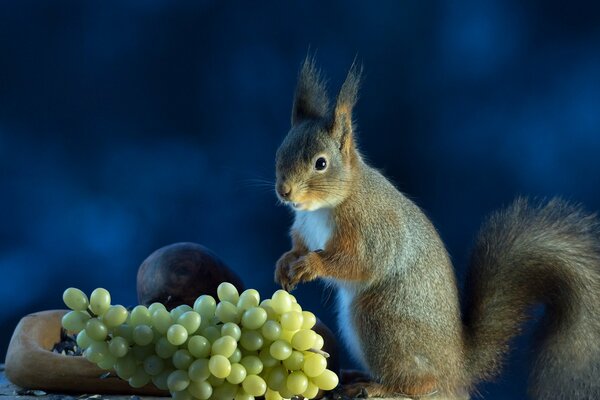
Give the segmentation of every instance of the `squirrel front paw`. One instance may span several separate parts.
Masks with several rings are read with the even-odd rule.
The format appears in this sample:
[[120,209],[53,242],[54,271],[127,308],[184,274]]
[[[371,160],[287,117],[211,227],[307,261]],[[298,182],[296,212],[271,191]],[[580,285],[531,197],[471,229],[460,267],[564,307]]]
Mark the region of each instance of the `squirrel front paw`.
[[286,290],[288,290],[288,284],[289,280],[288,275],[289,268],[291,264],[299,258],[293,251],[288,251],[282,255],[276,263],[275,274],[274,278],[276,283]]
[[295,255],[288,252],[283,255],[277,263],[275,275],[275,280],[287,291],[291,291],[296,287],[298,283],[311,281],[318,277],[315,266],[316,266],[314,258],[319,256],[316,253],[312,252],[300,257],[296,257]]

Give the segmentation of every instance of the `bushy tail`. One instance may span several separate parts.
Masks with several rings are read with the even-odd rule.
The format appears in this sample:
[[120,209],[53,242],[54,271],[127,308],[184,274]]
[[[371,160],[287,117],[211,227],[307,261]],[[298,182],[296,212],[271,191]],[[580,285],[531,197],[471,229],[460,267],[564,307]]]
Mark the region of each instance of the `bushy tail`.
[[474,249],[468,274],[468,289],[465,321],[467,333],[467,355],[470,372],[474,382],[491,378],[499,372],[503,356],[507,351],[510,339],[519,333],[521,324],[527,319],[530,305],[541,302],[547,305],[534,370],[530,379],[530,395],[536,399],[600,399],[600,224],[594,215],[586,214],[580,208],[555,198],[546,204],[533,206],[523,199],[517,199],[510,207],[493,215],[482,228]]

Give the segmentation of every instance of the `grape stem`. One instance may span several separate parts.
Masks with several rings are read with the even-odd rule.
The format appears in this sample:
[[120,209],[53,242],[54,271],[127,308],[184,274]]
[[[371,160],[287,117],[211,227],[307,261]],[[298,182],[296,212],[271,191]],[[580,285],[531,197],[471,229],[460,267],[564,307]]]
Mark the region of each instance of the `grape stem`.
[[314,348],[311,348],[307,350],[307,351],[322,355],[323,357],[328,358],[330,357],[330,354],[322,350]]
[[86,310],[88,314],[89,314],[91,318],[97,318],[97,314],[96,316],[89,307]]

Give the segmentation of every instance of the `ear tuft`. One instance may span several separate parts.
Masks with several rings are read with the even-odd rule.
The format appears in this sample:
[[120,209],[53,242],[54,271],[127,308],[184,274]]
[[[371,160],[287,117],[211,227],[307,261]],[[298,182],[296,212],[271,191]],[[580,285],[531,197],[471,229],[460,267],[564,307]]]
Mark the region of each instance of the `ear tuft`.
[[352,114],[353,109],[357,101],[361,78],[363,71],[362,64],[358,65],[355,60],[352,65],[338,95],[332,117],[331,126],[331,133],[334,138],[339,141],[340,148],[349,154],[354,145]]
[[314,57],[307,55],[299,74],[294,100],[291,121],[293,126],[307,119],[316,119],[326,117],[329,112],[329,103],[325,83],[321,76],[320,72],[317,68],[314,61]]

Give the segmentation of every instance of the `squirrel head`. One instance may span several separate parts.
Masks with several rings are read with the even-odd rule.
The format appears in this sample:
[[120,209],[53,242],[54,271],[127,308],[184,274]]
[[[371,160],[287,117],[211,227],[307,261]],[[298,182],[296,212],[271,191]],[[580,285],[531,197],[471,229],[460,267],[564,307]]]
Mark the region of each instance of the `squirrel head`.
[[325,84],[311,57],[307,57],[300,71],[293,104],[291,120],[291,128],[276,154],[276,192],[280,200],[294,209],[311,211],[325,207],[334,207],[343,201],[348,194],[355,174],[356,165],[360,158],[356,148],[352,115],[352,111],[357,99],[362,68],[353,64],[339,92],[333,110],[330,109]]

